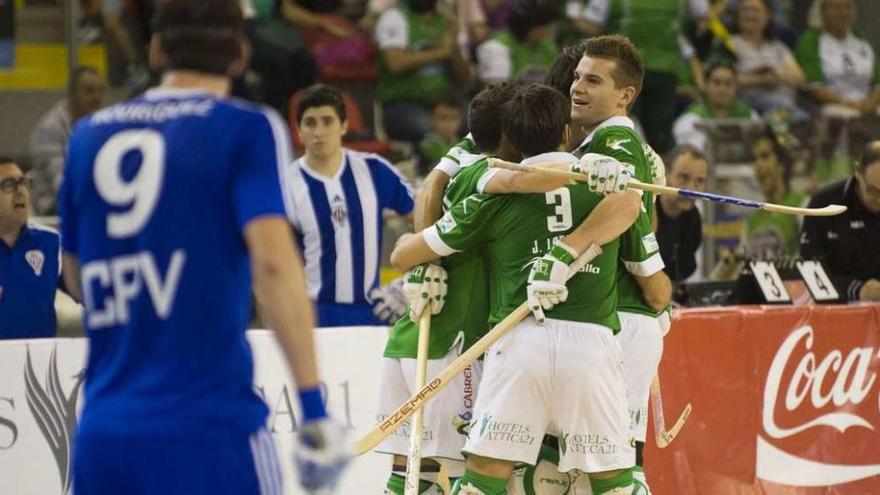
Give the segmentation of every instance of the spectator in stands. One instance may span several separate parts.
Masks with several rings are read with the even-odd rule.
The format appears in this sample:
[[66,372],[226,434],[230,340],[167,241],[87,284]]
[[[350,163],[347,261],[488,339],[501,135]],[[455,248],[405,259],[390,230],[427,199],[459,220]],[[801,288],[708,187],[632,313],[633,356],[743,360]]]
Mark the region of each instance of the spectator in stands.
[[376,98],[382,104],[384,128],[390,138],[410,142],[415,146],[431,130],[431,106],[436,97],[451,90],[456,79],[463,80],[468,77],[469,69],[458,47],[456,39],[456,22],[445,17],[437,11],[437,0],[408,0],[383,12],[376,25],[375,36],[380,52],[379,61],[379,75]]
[[[98,25],[112,39],[126,63],[125,84],[130,88],[143,88],[149,81],[151,76],[149,70],[141,57],[141,52],[132,35],[126,27],[122,20],[124,0],[80,0],[81,6],[87,22],[92,21]],[[86,43],[95,41],[87,30],[85,35],[81,35],[81,42]]]
[[57,103],[42,116],[30,135],[30,148],[32,163],[30,174],[34,178],[33,210],[41,216],[55,213],[56,199],[66,152],[67,143],[73,124],[79,119],[97,110],[101,107],[105,86],[102,78],[96,69],[86,66],[75,68],[70,77],[67,90],[67,97]]
[[348,75],[356,79],[375,79],[375,48],[367,35],[360,31],[354,23],[339,13],[341,2],[337,0],[282,0],[281,11],[284,18],[295,26],[313,55],[322,78],[330,78]]
[[[756,140],[752,147],[755,176],[766,202],[798,207],[806,202],[807,196],[804,192],[792,190],[790,183],[792,164],[787,152],[771,136],[762,136]],[[799,218],[792,215],[762,211],[755,211],[746,218],[744,237],[744,245],[746,254],[753,257],[774,258],[797,255],[798,249]]]
[[57,331],[54,303],[60,272],[60,240],[58,232],[29,221],[29,196],[30,179],[23,174],[21,168],[10,158],[0,158],[0,313],[0,339],[55,337]]
[[541,83],[547,70],[553,64],[559,49],[554,39],[556,34],[556,24],[562,13],[560,3],[556,0],[516,0],[508,28],[495,33],[478,46],[476,53],[479,70],[479,77],[484,83],[503,81],[514,79],[526,83]]
[[[666,266],[664,270],[674,283],[679,283],[693,275],[697,267],[696,255],[702,240],[702,219],[693,199],[672,195],[660,195],[656,206],[658,222],[656,235],[660,248],[660,252]],[[680,145],[673,149],[666,159],[667,169],[667,185],[674,187],[705,191],[708,177],[708,161],[705,155],[697,148],[690,145]]]
[[[296,113],[301,139],[305,147],[305,154],[290,166],[293,209],[292,222],[303,251],[309,297],[316,302],[318,326],[383,325],[398,318],[406,306],[402,292],[396,295],[378,288],[382,233],[383,210],[389,209],[406,216],[414,209],[412,193],[408,184],[392,165],[377,155],[359,153],[342,147],[342,138],[346,131],[346,112],[343,97],[337,89],[323,85],[315,85],[303,91],[299,98]],[[375,309],[387,319],[378,320],[371,303],[384,306]]]
[[810,29],[801,36],[796,49],[796,56],[805,72],[809,94],[820,104],[848,107],[854,115],[876,113],[880,100],[880,65],[871,44],[861,35],[853,32],[854,8],[853,0],[821,0],[822,31]]
[[671,131],[676,112],[678,75],[681,67],[679,37],[680,32],[679,21],[685,15],[695,20],[702,20],[709,14],[705,0],[688,0],[686,5],[678,0],[654,0],[636,1],[614,0],[590,0],[589,5],[583,11],[583,19],[576,23],[588,36],[602,32],[623,34],[630,38],[637,48],[645,65],[645,76],[642,90],[630,114],[637,116],[648,142],[660,154],[666,153],[675,145]]
[[459,98],[451,93],[439,98],[435,103],[432,110],[432,129],[419,143],[419,155],[422,175],[426,175],[429,167],[432,167],[439,162],[454,145],[459,141],[463,115],[462,104]]
[[251,69],[261,76],[261,100],[285,116],[289,115],[289,99],[296,90],[312,85],[316,81],[317,71],[315,59],[308,50],[304,41],[285,14],[290,15],[290,10],[283,7],[290,0],[266,0],[253,3],[253,16],[250,9],[244,9],[251,46]]
[[852,178],[830,184],[819,191],[811,199],[808,206],[818,208],[833,204],[847,205],[847,211],[840,215],[828,217],[805,217],[800,240],[800,253],[804,259],[821,259],[839,293],[848,301],[880,301],[880,258],[877,254],[877,248],[880,244],[880,141],[872,141],[866,146]]
[[782,109],[794,120],[806,120],[809,116],[795,104],[797,89],[804,84],[804,74],[790,49],[781,41],[775,38],[773,34],[770,12],[765,0],[742,0],[737,11],[737,33],[730,38],[735,51],[740,95],[743,100],[761,113],[765,113]]
[[737,94],[737,76],[735,68],[731,64],[721,63],[716,63],[708,66],[705,71],[705,85],[703,93],[703,101],[692,104],[675,122],[673,129],[675,140],[678,145],[687,144],[705,152],[707,148],[707,136],[705,130],[698,128],[700,124],[712,119],[742,119],[759,120],[759,115],[749,106],[736,98]]

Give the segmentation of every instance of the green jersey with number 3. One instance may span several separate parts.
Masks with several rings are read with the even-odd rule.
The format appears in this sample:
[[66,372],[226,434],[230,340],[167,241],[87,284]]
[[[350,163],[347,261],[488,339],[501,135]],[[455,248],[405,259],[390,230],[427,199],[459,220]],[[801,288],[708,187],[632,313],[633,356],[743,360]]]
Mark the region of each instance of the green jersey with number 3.
[[[443,357],[459,338],[463,338],[465,350],[488,330],[489,300],[488,280],[482,250],[472,250],[455,254],[444,259],[443,264],[448,276],[447,299],[441,313],[432,317],[428,357],[434,359]],[[488,162],[485,156],[465,152],[457,154],[459,170],[446,188],[444,199],[444,210],[477,192],[477,183],[481,175],[488,170]],[[384,355],[393,358],[416,358],[418,338],[418,323],[412,321],[407,311],[394,325],[389,336]]]
[[[648,276],[660,270],[664,267],[659,251],[659,246],[652,228],[652,217],[654,213],[654,194],[645,191],[642,198],[642,211],[633,225],[621,236],[620,259],[621,265],[618,271],[618,307],[620,311],[656,316],[657,311],[648,305],[634,276]],[[626,117],[613,117],[599,125],[575,153],[579,156],[594,153],[608,156],[635,167],[635,179],[648,183],[652,183],[651,161],[645,150],[645,146],[634,130],[633,121]]]
[[[491,195],[479,194],[471,196],[458,203],[433,226],[422,232],[426,241],[434,251],[444,255],[467,251],[479,246],[486,246],[490,268],[490,286],[500,298],[500,304],[492,306],[489,321],[496,324],[525,301],[527,280],[531,265],[549,249],[555,240],[563,237],[581,223],[603,198],[581,184],[564,187],[544,194]],[[619,327],[617,312],[617,264],[619,239],[602,247],[604,252],[568,282],[569,298],[547,313],[547,318],[599,324],[617,331]],[[533,158],[534,161],[573,161],[574,157],[566,153],[547,153]]]

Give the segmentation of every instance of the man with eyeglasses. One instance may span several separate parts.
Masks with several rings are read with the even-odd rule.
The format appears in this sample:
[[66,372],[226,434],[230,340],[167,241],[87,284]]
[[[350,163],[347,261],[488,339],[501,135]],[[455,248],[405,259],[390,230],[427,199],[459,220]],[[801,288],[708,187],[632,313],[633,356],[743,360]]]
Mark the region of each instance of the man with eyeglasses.
[[849,208],[844,214],[831,217],[805,217],[800,239],[801,257],[821,259],[837,289],[849,301],[880,301],[880,257],[876,253],[876,246],[880,245],[880,139],[867,143],[853,176],[848,179],[830,184],[816,193],[809,202],[809,207],[814,208],[822,207],[833,203],[845,205]]
[[57,331],[54,301],[60,273],[60,240],[58,232],[29,220],[30,192],[31,181],[12,159],[0,157],[0,313],[0,339],[39,338],[54,337]]

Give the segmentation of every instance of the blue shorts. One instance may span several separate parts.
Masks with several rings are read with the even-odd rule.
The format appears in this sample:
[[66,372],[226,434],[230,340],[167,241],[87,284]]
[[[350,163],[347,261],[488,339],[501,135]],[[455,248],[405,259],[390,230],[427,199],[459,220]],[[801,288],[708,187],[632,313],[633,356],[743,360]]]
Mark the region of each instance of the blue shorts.
[[203,440],[191,439],[109,438],[80,438],[75,441],[73,460],[73,495],[146,495],[150,494],[171,495],[279,495],[283,493],[282,477],[272,436],[264,428],[247,437]]
[[367,304],[345,304],[323,303],[320,302],[316,304],[317,310],[317,327],[323,327],[346,326],[386,326],[386,323],[380,321],[373,313],[371,305]]

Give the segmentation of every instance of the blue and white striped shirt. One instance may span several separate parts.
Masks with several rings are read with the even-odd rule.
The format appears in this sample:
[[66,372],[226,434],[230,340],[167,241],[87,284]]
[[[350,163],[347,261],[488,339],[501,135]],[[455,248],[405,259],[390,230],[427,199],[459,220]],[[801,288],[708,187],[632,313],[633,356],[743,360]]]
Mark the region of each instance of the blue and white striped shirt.
[[405,178],[389,163],[379,156],[344,149],[343,161],[333,178],[321,176],[308,167],[304,157],[295,160],[290,167],[290,179],[294,202],[291,218],[304,256],[309,297],[319,303],[352,304],[369,304],[369,291],[378,286],[382,239],[382,213],[385,208],[403,215],[410,213],[414,205],[412,191]]

